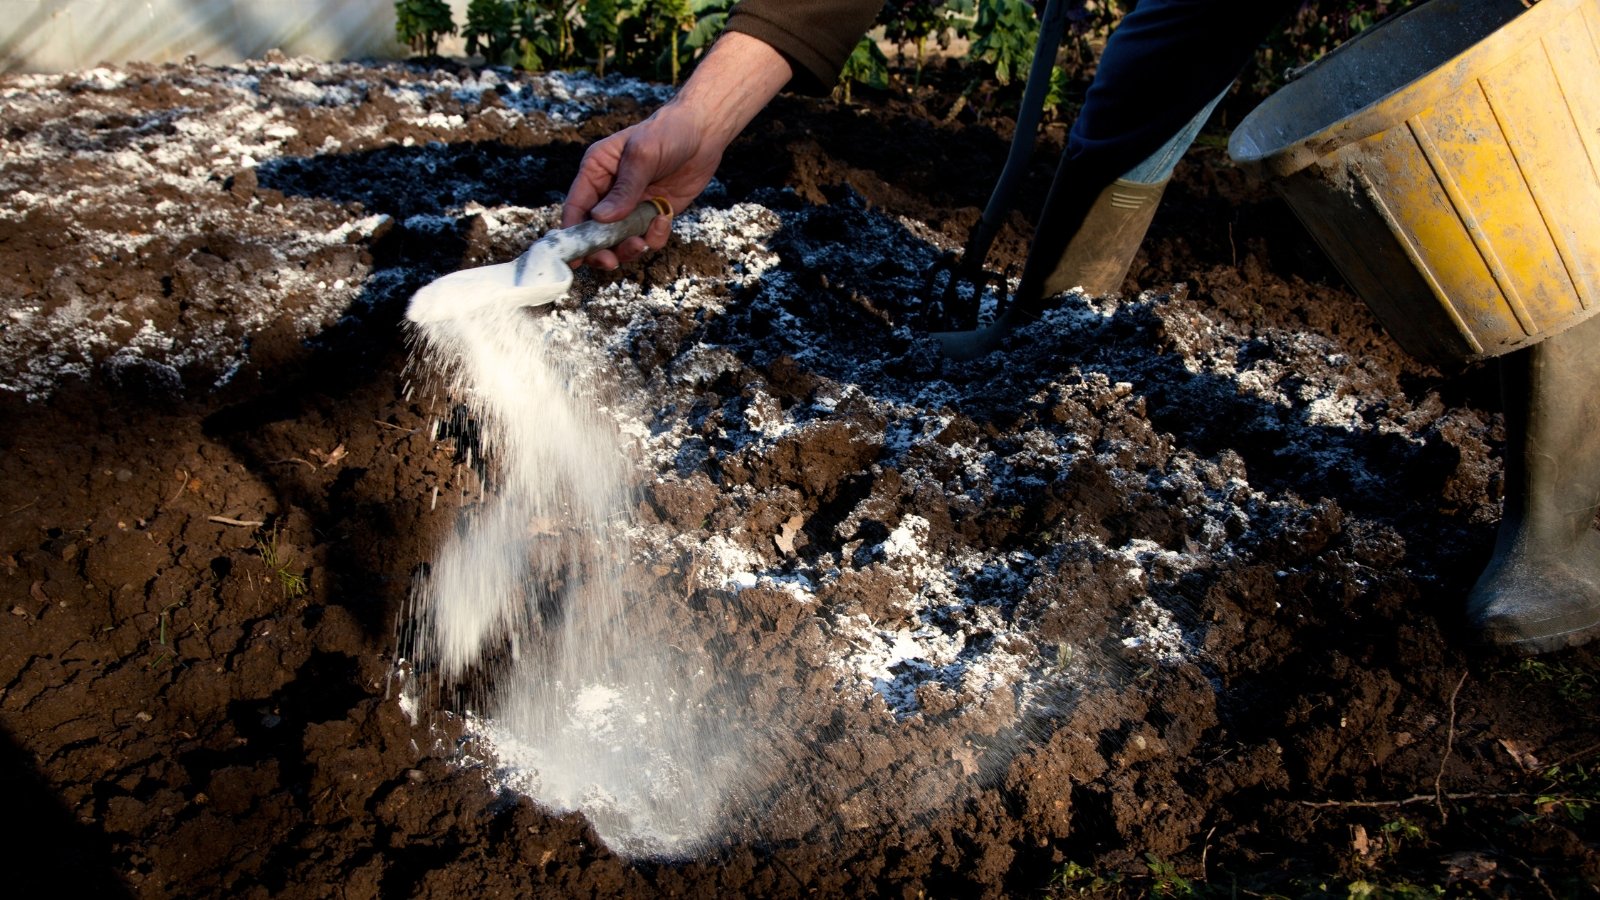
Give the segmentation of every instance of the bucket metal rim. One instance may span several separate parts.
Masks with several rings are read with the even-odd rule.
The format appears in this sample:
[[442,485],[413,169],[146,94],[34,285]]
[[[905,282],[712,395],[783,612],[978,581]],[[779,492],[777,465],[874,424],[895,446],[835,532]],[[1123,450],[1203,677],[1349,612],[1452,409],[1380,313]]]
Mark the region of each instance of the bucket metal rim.
[[1259,116],[1271,115],[1280,104],[1295,102],[1297,92],[1316,89],[1316,75],[1331,62],[1363,48],[1362,40],[1415,14],[1434,15],[1444,14],[1440,7],[1460,7],[1462,0],[1432,0],[1370,27],[1310,65],[1295,79],[1259,104],[1233,129],[1228,146],[1229,156],[1237,163],[1261,167],[1270,175],[1284,177],[1304,169],[1339,148],[1386,131],[1453,94],[1484,71],[1515,55],[1524,45],[1540,39],[1547,26],[1544,19],[1574,12],[1585,0],[1542,0],[1521,0],[1526,8],[1459,54],[1319,130],[1289,142],[1262,148],[1252,139],[1251,122]]

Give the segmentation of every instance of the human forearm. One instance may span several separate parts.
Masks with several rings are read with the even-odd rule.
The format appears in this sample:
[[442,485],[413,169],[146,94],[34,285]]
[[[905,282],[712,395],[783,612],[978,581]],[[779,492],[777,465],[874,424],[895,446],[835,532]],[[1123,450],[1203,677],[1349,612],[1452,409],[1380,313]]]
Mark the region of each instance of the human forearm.
[[[761,41],[743,34],[729,33],[720,38],[675,97],[646,120],[590,145],[563,205],[562,225],[570,226],[591,217],[605,223],[621,219],[647,197],[661,196],[680,212],[700,194],[712,178],[728,145],[791,77],[792,70],[783,56]],[[668,234],[667,219],[658,218],[642,238],[630,238],[611,250],[598,251],[587,259],[588,264],[608,268],[665,244]]]
[[730,32],[721,36],[675,96],[660,113],[688,112],[698,122],[703,139],[725,149],[792,77],[792,70],[786,59],[769,44],[745,34]]

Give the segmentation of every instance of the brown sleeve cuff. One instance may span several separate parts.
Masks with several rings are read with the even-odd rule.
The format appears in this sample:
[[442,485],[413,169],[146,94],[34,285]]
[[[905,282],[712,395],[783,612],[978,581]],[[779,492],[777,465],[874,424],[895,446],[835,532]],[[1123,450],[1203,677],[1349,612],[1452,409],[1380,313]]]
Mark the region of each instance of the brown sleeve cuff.
[[860,39],[873,24],[882,5],[882,0],[812,0],[805,2],[790,0],[743,0],[731,11],[725,30],[740,32],[767,43],[788,60],[795,74],[789,88],[812,94],[826,93],[836,84],[842,68]]

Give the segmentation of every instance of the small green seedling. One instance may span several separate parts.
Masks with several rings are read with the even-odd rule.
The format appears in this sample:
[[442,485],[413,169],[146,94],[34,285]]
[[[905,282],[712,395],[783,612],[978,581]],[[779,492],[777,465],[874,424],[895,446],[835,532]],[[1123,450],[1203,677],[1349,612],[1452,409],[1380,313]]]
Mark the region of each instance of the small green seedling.
[[296,599],[306,594],[309,589],[304,575],[290,571],[291,559],[279,545],[280,531],[275,527],[268,538],[256,538],[255,548],[281,589],[284,599],[289,600]]
[[1358,879],[1347,886],[1349,899],[1354,900],[1436,900],[1445,896],[1443,889],[1437,885],[1421,886],[1407,882],[1381,883]]
[[1552,685],[1563,700],[1579,706],[1589,706],[1600,694],[1600,675],[1571,663],[1550,661],[1536,658],[1523,659],[1516,668],[1516,672],[1538,683]]
[[1379,829],[1386,839],[1386,852],[1390,855],[1397,853],[1407,844],[1426,844],[1426,835],[1421,826],[1401,815],[1393,820],[1384,823]]
[[[1540,814],[1557,811],[1563,813],[1572,823],[1580,823],[1585,820],[1588,810],[1600,804],[1600,774],[1580,764],[1564,766],[1552,766],[1542,772],[1547,784],[1535,797],[1535,806]],[[1536,821],[1540,815],[1523,816],[1523,821]]]
[[1151,890],[1152,896],[1165,898],[1172,897],[1178,898],[1199,896],[1194,883],[1177,873],[1175,866],[1152,853],[1145,853],[1146,863],[1153,881]]
[[1083,896],[1099,896],[1116,886],[1120,885],[1123,879],[1121,874],[1114,872],[1107,875],[1101,875],[1090,868],[1070,860],[1053,874],[1048,885],[1053,895],[1058,896],[1069,894]]
[[158,632],[155,650],[157,655],[147,665],[148,669],[155,670],[173,659],[174,648],[173,641],[175,636],[172,632],[170,620],[172,611],[183,606],[185,602],[180,600],[169,604],[158,614]]

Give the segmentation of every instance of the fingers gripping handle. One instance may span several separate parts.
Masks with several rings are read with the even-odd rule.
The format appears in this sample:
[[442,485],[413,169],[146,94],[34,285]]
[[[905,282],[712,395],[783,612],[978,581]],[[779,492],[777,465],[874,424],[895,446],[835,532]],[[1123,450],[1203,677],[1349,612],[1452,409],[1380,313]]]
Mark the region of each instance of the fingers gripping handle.
[[637,207],[623,219],[608,224],[591,220],[546,234],[538,243],[547,245],[563,261],[579,260],[598,250],[612,247],[629,237],[643,235],[657,215],[672,215],[671,206],[662,198],[654,198]]

